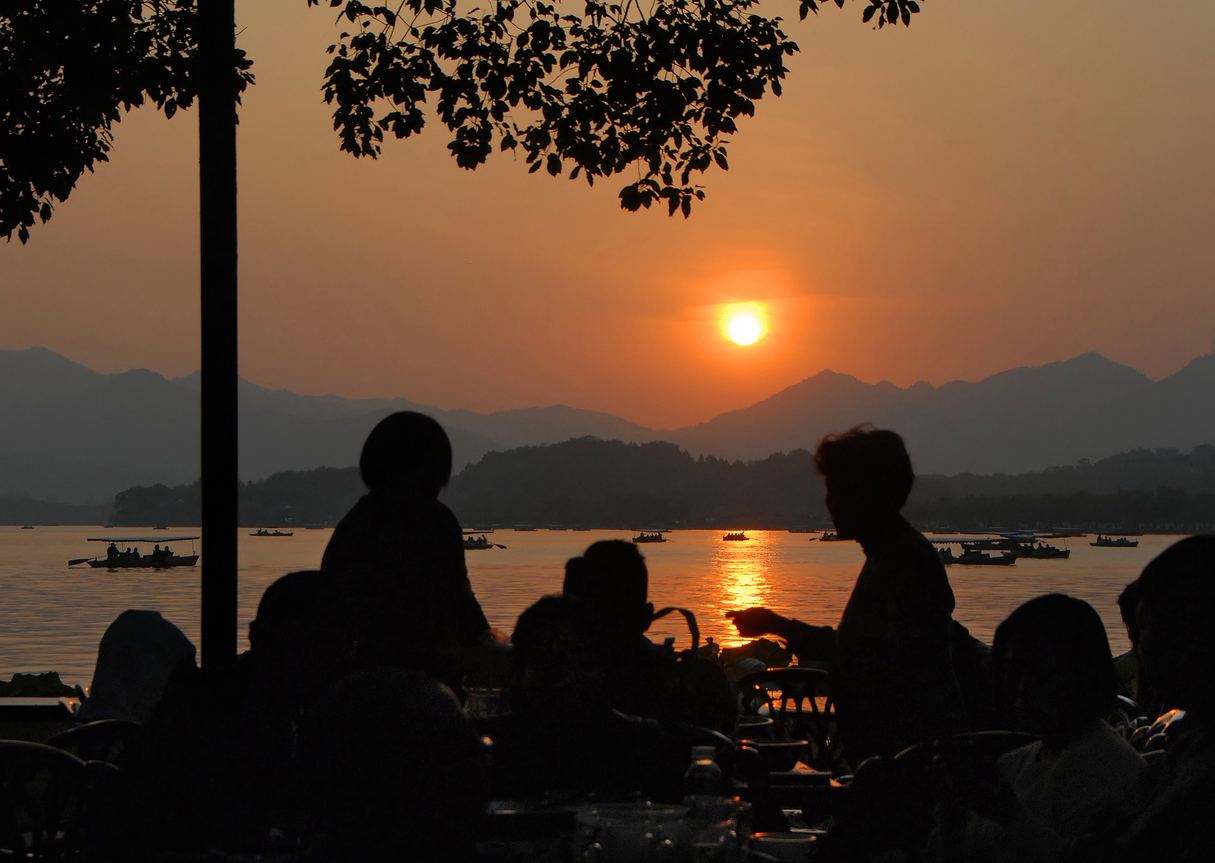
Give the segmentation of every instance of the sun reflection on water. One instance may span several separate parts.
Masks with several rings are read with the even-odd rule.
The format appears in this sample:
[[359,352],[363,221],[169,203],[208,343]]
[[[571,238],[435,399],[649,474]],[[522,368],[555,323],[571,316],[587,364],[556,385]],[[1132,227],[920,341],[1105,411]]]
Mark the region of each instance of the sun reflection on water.
[[[765,532],[747,533],[748,540],[723,542],[713,560],[713,566],[718,578],[717,600],[714,612],[719,616],[732,609],[743,609],[767,604],[772,587],[770,579],[773,552],[771,537]],[[741,637],[736,634],[722,639],[724,646],[734,646],[747,643],[750,639]]]

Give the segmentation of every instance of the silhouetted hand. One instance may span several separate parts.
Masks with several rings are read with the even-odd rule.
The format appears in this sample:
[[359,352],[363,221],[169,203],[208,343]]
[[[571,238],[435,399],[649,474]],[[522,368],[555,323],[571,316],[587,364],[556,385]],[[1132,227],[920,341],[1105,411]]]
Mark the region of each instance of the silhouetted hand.
[[733,621],[740,635],[753,638],[771,633],[780,634],[787,619],[763,607],[754,607],[743,610],[734,610],[726,612],[726,617]]

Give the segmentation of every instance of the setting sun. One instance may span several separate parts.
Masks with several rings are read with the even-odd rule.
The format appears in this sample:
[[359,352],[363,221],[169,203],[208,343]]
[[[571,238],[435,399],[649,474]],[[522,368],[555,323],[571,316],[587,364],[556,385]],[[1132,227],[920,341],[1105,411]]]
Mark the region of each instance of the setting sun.
[[767,322],[765,309],[758,303],[729,304],[722,309],[722,327],[724,336],[739,346],[753,345],[767,333]]
[[755,318],[750,316],[737,316],[731,322],[729,328],[730,338],[739,345],[750,345],[757,341],[761,333],[761,326]]

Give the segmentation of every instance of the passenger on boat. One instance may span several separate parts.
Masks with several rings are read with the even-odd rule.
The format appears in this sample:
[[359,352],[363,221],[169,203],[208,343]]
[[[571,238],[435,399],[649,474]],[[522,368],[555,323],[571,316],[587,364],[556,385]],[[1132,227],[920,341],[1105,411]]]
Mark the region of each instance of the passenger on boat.
[[324,554],[320,570],[337,578],[350,603],[352,616],[365,629],[359,640],[361,665],[397,665],[425,670],[456,688],[466,672],[494,664],[494,641],[488,622],[472,590],[465,565],[462,529],[452,512],[436,498],[450,478],[453,451],[446,433],[434,419],[416,412],[398,412],[383,419],[367,437],[360,459],[360,474],[368,490],[336,527]]
[[800,661],[825,660],[831,664],[829,681],[846,761],[854,767],[872,754],[892,755],[908,746],[967,729],[967,719],[963,696],[952,663],[954,597],[943,565],[933,546],[899,514],[915,481],[910,460],[899,434],[860,426],[843,435],[824,438],[815,459],[826,483],[826,503],[840,538],[859,540],[867,558],[837,627],[814,626],[759,608],[729,612],[742,636],[755,637],[770,633],[784,639]]
[[1042,739],[1002,755],[995,771],[985,773],[983,767],[956,756],[944,762],[944,769],[957,813],[972,812],[963,837],[948,828],[968,823],[958,817],[941,819],[940,840],[947,845],[959,842],[944,855],[947,859],[1025,861],[1054,859],[1073,841],[1091,830],[1098,818],[1126,804],[1147,766],[1142,757],[1103,719],[1114,707],[1117,685],[1104,626],[1096,611],[1086,602],[1058,593],[1041,596],[1022,605],[997,628],[993,649],[995,676],[1003,711],[1012,728],[1034,734]]
[[631,715],[688,722],[732,735],[738,718],[735,698],[722,666],[713,660],[686,655],[677,658],[672,649],[652,643],[645,635],[653,620],[654,606],[648,599],[648,572],[645,561],[635,544],[620,540],[594,542],[581,557],[568,560],[562,594],[580,600],[603,620],[610,643],[607,648],[610,656],[608,688],[612,706]]
[[107,560],[114,561],[120,556],[120,551],[114,542],[111,542],[107,549]]
[[249,629],[250,650],[233,666],[222,671],[185,669],[174,675],[159,704],[146,723],[143,736],[125,760],[118,793],[119,811],[114,821],[116,859],[139,861],[164,860],[167,853],[191,860],[212,849],[239,856],[265,853],[272,830],[291,824],[299,807],[294,755],[299,722],[316,694],[346,673],[351,649],[339,624],[333,580],[316,571],[294,572],[275,581],[265,592]]

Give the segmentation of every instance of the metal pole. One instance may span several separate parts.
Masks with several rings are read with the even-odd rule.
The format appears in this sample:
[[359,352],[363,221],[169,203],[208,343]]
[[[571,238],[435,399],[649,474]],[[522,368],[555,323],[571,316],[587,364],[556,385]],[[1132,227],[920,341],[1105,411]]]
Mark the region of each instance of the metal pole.
[[234,0],[199,0],[199,122],[201,301],[201,443],[202,511],[201,658],[205,669],[218,670],[235,662],[236,653],[238,488],[237,213],[235,21]]

